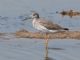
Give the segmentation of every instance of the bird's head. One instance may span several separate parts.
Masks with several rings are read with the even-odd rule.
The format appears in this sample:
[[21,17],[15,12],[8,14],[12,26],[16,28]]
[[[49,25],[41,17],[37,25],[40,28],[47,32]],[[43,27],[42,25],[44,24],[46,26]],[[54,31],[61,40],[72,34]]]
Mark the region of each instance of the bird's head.
[[38,19],[39,18],[39,14],[36,12],[32,12],[32,16],[31,14],[30,16],[25,18],[23,21],[31,19],[36,19],[34,18]]
[[37,18],[39,18],[39,14],[35,12],[33,12],[31,16],[32,16],[32,19]]

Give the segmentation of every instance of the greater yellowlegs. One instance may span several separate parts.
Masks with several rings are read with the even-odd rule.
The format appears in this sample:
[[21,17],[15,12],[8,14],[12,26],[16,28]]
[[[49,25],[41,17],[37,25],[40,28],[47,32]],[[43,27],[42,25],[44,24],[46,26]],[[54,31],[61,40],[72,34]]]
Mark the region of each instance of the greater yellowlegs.
[[[70,30],[68,28],[64,28],[58,25],[59,24],[54,24],[53,22],[39,17],[39,14],[37,12],[33,12],[32,15],[32,17],[31,17],[33,21],[32,22],[34,28],[40,31],[44,32],[51,32],[64,30]],[[46,46],[46,50],[48,50],[48,37],[47,33],[44,35],[46,35],[45,38],[46,39],[45,42]],[[48,56],[48,51],[46,53],[46,59]],[[25,20],[26,20],[26,19],[25,18]]]
[[53,22],[46,19],[40,18],[38,13],[34,12],[32,14],[32,21],[33,19],[32,23],[34,28],[40,31],[45,32],[50,32],[61,31],[70,30],[68,28],[64,28],[58,25],[59,24],[54,24]]

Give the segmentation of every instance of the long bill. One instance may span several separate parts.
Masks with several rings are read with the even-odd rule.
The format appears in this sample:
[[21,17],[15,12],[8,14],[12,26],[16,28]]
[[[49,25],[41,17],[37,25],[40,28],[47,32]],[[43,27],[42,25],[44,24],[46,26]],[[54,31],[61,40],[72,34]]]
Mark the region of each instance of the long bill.
[[25,20],[33,19],[31,17],[27,17],[22,20],[23,21],[27,21]]

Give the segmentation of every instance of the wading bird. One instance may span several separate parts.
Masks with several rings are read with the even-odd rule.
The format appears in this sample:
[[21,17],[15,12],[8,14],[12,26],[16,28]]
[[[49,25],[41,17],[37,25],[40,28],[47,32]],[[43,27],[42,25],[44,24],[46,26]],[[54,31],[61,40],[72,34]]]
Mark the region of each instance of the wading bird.
[[[38,13],[37,12],[33,12],[32,15],[31,20],[32,18],[32,23],[34,28],[40,31],[45,32],[45,38],[46,50],[48,50],[48,41],[49,36],[48,36],[47,32],[52,32],[61,31],[65,31],[70,30],[68,28],[64,28],[58,25],[59,24],[54,24],[53,22],[46,19],[40,18]],[[46,58],[48,58],[48,51],[46,53]],[[26,20],[25,18],[24,20]]]

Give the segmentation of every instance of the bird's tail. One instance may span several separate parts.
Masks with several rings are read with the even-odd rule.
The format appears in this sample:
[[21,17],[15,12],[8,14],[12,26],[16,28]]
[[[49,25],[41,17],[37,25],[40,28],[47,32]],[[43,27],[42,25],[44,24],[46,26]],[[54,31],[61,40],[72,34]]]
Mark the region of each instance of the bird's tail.
[[70,30],[67,28],[62,28],[65,30]]

